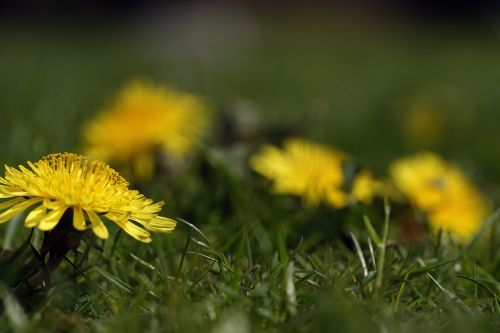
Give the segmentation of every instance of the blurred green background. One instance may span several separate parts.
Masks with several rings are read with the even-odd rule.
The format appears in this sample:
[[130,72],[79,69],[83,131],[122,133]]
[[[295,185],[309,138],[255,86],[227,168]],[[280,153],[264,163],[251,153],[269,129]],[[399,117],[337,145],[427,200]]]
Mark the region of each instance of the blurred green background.
[[343,7],[283,6],[250,6],[245,2],[223,3],[199,2],[183,6],[173,4],[165,5],[136,6],[121,15],[109,15],[87,10],[76,16],[61,14],[42,16],[5,15],[0,23],[0,141],[0,162],[10,164],[21,162],[52,152],[78,150],[82,124],[106,105],[115,92],[129,80],[138,77],[146,77],[203,95],[209,100],[216,110],[225,110],[243,103],[258,111],[263,121],[281,126],[304,127],[304,135],[345,150],[382,175],[390,160],[422,148],[434,150],[457,162],[494,195],[500,179],[500,135],[497,122],[500,105],[500,59],[499,26],[493,21],[429,20],[387,11],[347,10]]

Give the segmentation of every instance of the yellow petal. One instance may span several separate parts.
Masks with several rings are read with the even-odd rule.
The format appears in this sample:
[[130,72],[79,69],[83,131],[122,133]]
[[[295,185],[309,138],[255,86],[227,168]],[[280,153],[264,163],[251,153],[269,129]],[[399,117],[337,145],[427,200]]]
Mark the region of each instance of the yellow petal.
[[103,239],[107,239],[109,236],[108,230],[100,218],[94,211],[90,210],[86,211],[86,212],[89,217],[92,227],[93,232],[100,238]]
[[74,228],[78,230],[83,231],[86,229],[86,224],[82,210],[80,207],[74,207],[73,210],[73,224]]
[[25,196],[30,194],[25,191],[21,191],[21,190],[14,188],[16,187],[0,185],[0,198],[7,198],[17,196]]
[[354,180],[352,190],[352,194],[356,200],[369,205],[372,201],[375,194],[376,188],[376,182],[373,178],[372,174],[368,170],[364,170],[357,174]]
[[61,218],[68,207],[64,205],[60,205],[59,207],[51,211],[43,217],[40,221],[38,225],[38,229],[42,231],[48,231],[53,229],[58,223]]
[[24,201],[26,200],[23,198],[15,198],[1,203],[0,204],[0,210],[4,210],[9,208],[14,205]]
[[144,223],[144,226],[148,229],[152,231],[168,233],[172,232],[175,228],[177,223],[176,222],[176,221],[171,219],[160,216],[157,216],[151,220],[146,223]]
[[338,208],[342,208],[347,206],[348,204],[348,196],[343,192],[340,190],[332,189],[327,193],[326,194],[326,199],[333,207]]
[[46,208],[42,203],[41,205],[31,211],[28,215],[25,220],[25,226],[29,228],[31,228],[36,227],[39,223],[46,215]]
[[130,213],[122,213],[114,212],[110,212],[106,214],[105,217],[113,221],[118,221],[126,219],[130,216]]
[[1,214],[0,215],[0,223],[3,223],[9,220],[31,206],[38,202],[42,201],[42,199],[38,198],[31,198],[33,199],[24,200],[21,202],[11,207],[5,211]]
[[47,209],[51,210],[55,210],[61,208],[62,206],[61,202],[55,200],[45,199],[44,200],[43,204]]
[[114,221],[118,226],[122,228],[125,232],[134,238],[142,242],[147,243],[151,242],[150,233],[143,229],[139,227],[133,223],[126,220],[116,220],[118,221]]

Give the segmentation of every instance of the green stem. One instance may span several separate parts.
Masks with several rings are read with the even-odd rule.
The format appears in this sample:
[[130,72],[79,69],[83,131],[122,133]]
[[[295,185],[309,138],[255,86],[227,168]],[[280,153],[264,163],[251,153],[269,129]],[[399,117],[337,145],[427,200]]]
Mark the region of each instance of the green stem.
[[383,232],[381,242],[379,246],[380,250],[378,254],[377,267],[377,273],[375,285],[375,295],[379,297],[380,290],[382,286],[383,280],[383,272],[384,268],[386,251],[388,235],[389,228],[390,212],[390,206],[387,199],[385,199],[384,210],[385,214]]
[[185,245],[180,262],[178,268],[176,275],[175,280],[178,281],[180,276],[185,259],[186,254],[189,247],[190,242],[192,237],[193,228],[190,228],[189,230],[189,234],[187,239]]
[[44,233],[44,239],[39,254],[36,249],[32,248],[33,250],[32,258],[37,260],[32,260],[27,264],[33,267],[32,273],[28,277],[15,287],[16,294],[21,297],[29,295],[32,291],[43,283],[50,281],[50,274],[55,271],[69,251],[77,249],[81,241],[81,233],[72,227],[71,213],[67,212],[63,216],[56,227],[52,230]]

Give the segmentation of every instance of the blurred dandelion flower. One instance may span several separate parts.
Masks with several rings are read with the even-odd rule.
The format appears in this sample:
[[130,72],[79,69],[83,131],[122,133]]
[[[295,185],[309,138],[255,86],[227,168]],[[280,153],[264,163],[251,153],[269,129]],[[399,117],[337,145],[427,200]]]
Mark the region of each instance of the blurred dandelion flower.
[[484,219],[489,212],[489,205],[486,199],[470,182],[461,170],[447,163],[439,157],[431,153],[423,152],[410,157],[403,158],[393,163],[390,169],[391,176],[397,186],[416,208],[426,213],[431,226],[436,230],[440,229],[449,232],[461,241],[468,241],[480,228]]
[[70,209],[73,213],[72,224],[75,229],[83,231],[90,227],[98,238],[108,239],[108,230],[104,223],[103,219],[112,221],[134,238],[142,242],[151,242],[149,231],[169,233],[175,228],[176,222],[170,219],[158,215],[164,202],[155,203],[150,199],[146,198],[137,191],[129,189],[126,180],[104,162],[92,161],[85,157],[69,153],[49,155],[34,163],[28,162],[30,169],[20,165],[18,169],[5,166],[5,177],[0,178],[0,198],[9,200],[0,203],[0,223],[5,222],[24,211],[35,206],[26,216],[25,225],[30,228],[36,227],[40,230],[47,231],[54,229],[58,224],[65,213]]
[[383,184],[376,180],[374,178],[372,174],[369,170],[361,170],[355,177],[353,182],[352,189],[352,195],[355,200],[365,203],[371,203],[375,195],[383,192]]
[[[273,189],[276,193],[297,195],[305,199],[308,204],[316,205],[321,202],[325,202],[337,208],[341,208],[348,205],[351,196],[344,190],[345,178],[343,172],[343,163],[349,160],[349,156],[339,151],[298,138],[293,138],[285,141],[282,149],[269,145],[264,146],[259,153],[255,154],[250,160],[250,165],[256,172],[273,181]],[[361,172],[361,178],[354,178],[353,193],[355,199],[363,202],[370,201],[372,196],[371,182],[372,178],[370,173]]]
[[413,103],[404,113],[402,118],[401,116],[403,134],[407,141],[413,146],[423,148],[437,145],[442,142],[448,129],[448,119],[446,111],[435,102],[431,100],[422,99]]
[[84,131],[85,149],[86,154],[94,158],[108,162],[112,164],[131,169],[133,175],[139,178],[149,178],[154,168],[154,156],[156,152],[165,152],[174,157],[183,157],[192,152],[200,140],[209,123],[206,106],[203,100],[199,97],[145,81],[134,81],[122,90],[108,108],[89,124]]

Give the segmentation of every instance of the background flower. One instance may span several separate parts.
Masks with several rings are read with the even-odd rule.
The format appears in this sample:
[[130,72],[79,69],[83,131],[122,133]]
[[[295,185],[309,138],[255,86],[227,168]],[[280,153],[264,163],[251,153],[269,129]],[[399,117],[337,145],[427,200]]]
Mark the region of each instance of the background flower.
[[489,211],[489,206],[487,201],[483,196],[470,182],[460,169],[447,163],[441,158],[434,154],[427,152],[424,152],[398,160],[391,165],[390,172],[395,184],[416,208],[426,213],[433,229],[446,231],[451,233],[463,242],[471,238],[478,230]]
[[137,80],[124,87],[109,106],[91,122],[87,126],[84,132],[86,154],[94,158],[106,161],[110,163],[131,168],[135,176],[146,178],[150,176],[154,168],[154,152],[165,152],[175,157],[181,157],[191,153],[200,141],[209,121],[205,102],[197,96],[170,88],[158,85],[148,81]]
[[[269,145],[264,146],[259,153],[255,154],[250,160],[251,167],[257,172],[273,182],[273,190],[280,194],[291,194],[303,197],[307,203],[314,205],[325,202],[337,208],[347,207],[350,198],[349,194],[344,188],[346,180],[343,171],[343,164],[350,160],[349,156],[340,151],[333,149],[298,138],[293,138],[285,141],[282,149]],[[352,193],[355,199],[366,202],[371,200],[374,193],[372,175],[368,172],[363,171],[354,177]]]

